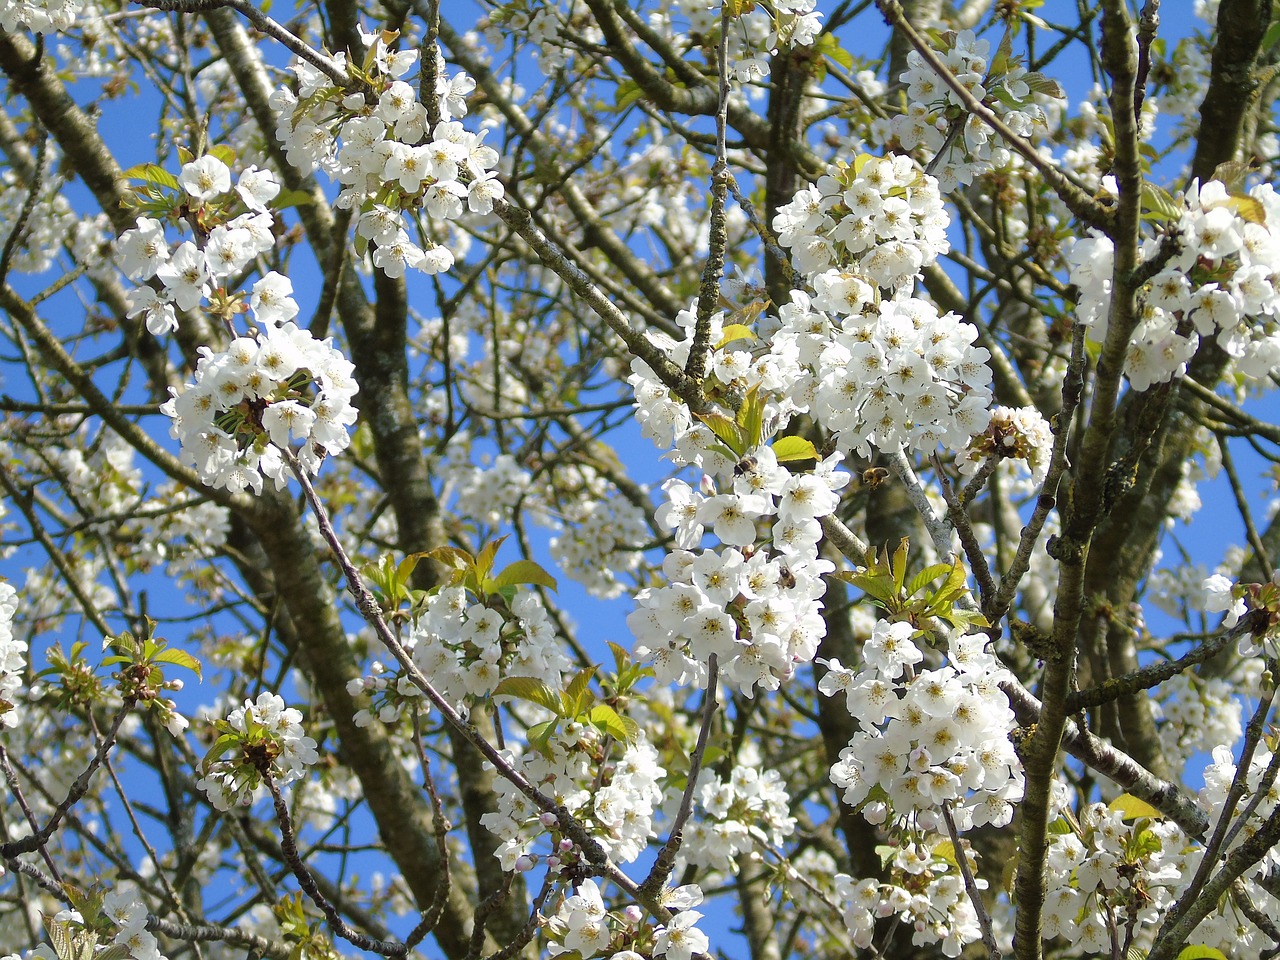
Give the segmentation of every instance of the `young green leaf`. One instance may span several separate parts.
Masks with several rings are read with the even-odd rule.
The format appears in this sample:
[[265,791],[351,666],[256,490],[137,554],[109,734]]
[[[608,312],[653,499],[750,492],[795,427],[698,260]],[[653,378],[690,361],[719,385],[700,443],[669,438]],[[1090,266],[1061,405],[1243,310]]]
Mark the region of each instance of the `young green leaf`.
[[543,681],[527,677],[508,677],[501,680],[493,692],[493,696],[506,695],[537,704],[561,716],[561,698],[552,688]]

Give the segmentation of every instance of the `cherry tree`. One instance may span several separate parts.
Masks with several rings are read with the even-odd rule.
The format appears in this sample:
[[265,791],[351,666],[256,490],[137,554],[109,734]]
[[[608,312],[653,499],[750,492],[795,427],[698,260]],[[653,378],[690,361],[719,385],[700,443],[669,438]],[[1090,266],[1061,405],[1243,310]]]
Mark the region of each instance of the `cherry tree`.
[[[402,958],[958,957],[1267,958],[1280,955],[1280,751],[1274,718],[1280,525],[1267,507],[1280,436],[1267,414],[1280,365],[1280,198],[1274,189],[1280,28],[1268,0],[1215,0],[1162,4],[1025,0],[809,0],[327,1],[284,9],[243,0],[0,0],[0,304],[4,337],[0,440],[0,954],[76,960]],[[1193,523],[1211,481],[1220,501]]]

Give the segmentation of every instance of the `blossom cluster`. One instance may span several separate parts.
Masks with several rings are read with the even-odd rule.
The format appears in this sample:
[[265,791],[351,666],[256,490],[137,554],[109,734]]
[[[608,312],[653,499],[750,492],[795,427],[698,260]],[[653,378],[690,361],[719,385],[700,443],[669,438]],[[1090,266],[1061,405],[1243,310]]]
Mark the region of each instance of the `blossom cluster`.
[[[274,323],[264,319],[265,307],[257,313],[262,323],[255,335],[234,339],[223,352],[201,347],[194,380],[160,407],[172,420],[171,435],[182,443],[182,460],[195,466],[205,484],[237,491],[248,488],[261,493],[264,476],[283,489],[290,474],[289,457],[295,456],[305,470],[315,474],[326,455],[344,450],[351,440],[348,431],[358,414],[350,402],[358,388],[353,365],[327,340],[319,341],[291,321]],[[255,291],[274,289],[273,302],[286,300],[287,279],[271,272],[255,285]]]
[[[921,147],[933,160],[929,167],[937,176],[943,193],[973,182],[974,177],[1008,165],[1012,156],[991,128],[964,104],[956,92],[914,49],[907,56],[908,69],[898,77],[907,87],[908,110],[889,121],[889,131],[906,151]],[[1060,92],[1037,75],[1028,73],[1018,62],[1001,51],[991,60],[989,41],[977,39],[972,30],[943,33],[939,58],[965,89],[994,112],[1017,136],[1030,137],[1036,126],[1046,126],[1045,112],[1035,102],[1035,92],[1050,90],[1060,97]]]
[[[22,214],[30,198],[29,189],[11,169],[0,170],[0,245],[7,244],[14,229],[21,228],[21,234],[13,249],[11,264],[15,272],[40,273],[50,268],[57,252],[77,230],[80,221],[67,198],[48,186],[41,192],[40,201],[33,205],[25,219]],[[94,224],[93,218],[86,218],[88,227]],[[8,0],[0,0],[1,9]],[[0,23],[4,13],[0,12]]]
[[[818,518],[833,512],[838,501],[836,492],[849,476],[829,468],[821,473],[791,474],[764,445],[751,454],[753,463],[721,491],[710,481],[702,492],[675,478],[663,485],[667,499],[660,521],[684,543],[700,542],[706,528],[716,535],[721,547],[697,551],[676,548],[664,560],[665,585],[640,591],[628,623],[637,641],[637,656],[651,658],[658,681],[705,686],[707,658],[716,654],[724,681],[751,697],[756,689],[773,690],[813,657],[825,632],[821,600],[826,588],[821,576],[833,566],[817,556],[821,530]],[[757,523],[769,525],[772,550],[756,546]]]
[[695,955],[707,953],[710,941],[695,925],[703,914],[690,908],[702,902],[702,893],[698,885],[690,884],[664,892],[661,899],[665,905],[677,911],[671,920],[655,929],[644,923],[640,906],[632,904],[619,911],[608,911],[596,880],[588,879],[578,883],[572,895],[564,896],[555,914],[548,918],[546,929],[552,938],[548,945],[550,957],[569,954],[581,957],[608,956],[613,960],[639,960],[645,955],[663,956],[671,960],[690,960]]
[[[135,227],[122,233],[117,243],[116,263],[131,280],[143,283],[155,279],[157,284],[139,286],[129,292],[129,317],[143,317],[149,332],[158,337],[178,329],[177,310],[190,311],[204,303],[224,317],[243,310],[242,298],[227,295],[226,283],[275,245],[274,218],[267,205],[281,190],[272,172],[251,166],[241,172],[233,189],[230,169],[221,157],[209,154],[184,164],[176,182],[181,191],[180,208],[188,211],[200,226],[200,237],[172,245],[163,222],[147,215],[138,218]],[[251,304],[259,321],[268,324],[290,319],[297,313],[287,278],[268,273],[254,288]]]
[[[802,664],[811,661],[825,632],[821,599],[826,590],[822,576],[834,566],[818,556],[822,517],[834,512],[850,475],[838,469],[840,453],[821,460],[810,473],[793,473],[779,457],[763,427],[782,428],[791,406],[776,389],[778,372],[767,349],[757,358],[740,346],[743,340],[726,338],[723,314],[711,315],[708,387],[741,390],[759,414],[760,438],[742,435],[739,427],[712,419],[722,432],[737,433],[743,450],[734,452],[703,422],[694,422],[683,404],[671,397],[646,362],[634,358],[630,377],[644,434],[673,446],[669,458],[703,471],[697,490],[678,477],[665,482],[656,520],[674,536],[676,546],[663,561],[666,585],[641,589],[628,623],[637,641],[637,655],[651,659],[659,682],[705,685],[708,658],[715,654],[724,680],[750,697],[756,688],[774,690]],[[686,333],[683,341],[653,334],[654,340],[679,367],[685,364],[697,329],[693,311],[682,311],[676,320]],[[719,548],[698,550],[708,531],[719,540]]]
[[857,276],[832,271],[815,278],[816,297],[793,290],[792,302],[778,311],[782,326],[773,336],[772,353],[791,359],[798,366],[787,394],[796,410],[807,412],[835,437],[839,448],[869,459],[872,447],[892,451],[902,448],[927,454],[940,445],[960,450],[989,424],[991,400],[989,350],[976,344],[977,328],[951,313],[939,315],[933,304],[919,298],[877,301],[867,284]]
[[[617,862],[634,862],[654,835],[653,819],[663,795],[658,783],[667,772],[659,765],[657,752],[640,731],[615,762],[607,763],[605,738],[595,727],[569,720],[547,739],[544,749],[531,749],[519,757],[508,750],[507,759],[530,781],[555,798]],[[573,840],[565,836],[555,815],[537,809],[517,787],[504,778],[495,779],[496,810],[481,817],[483,825],[502,841],[495,853],[505,870],[531,868],[540,843],[551,842],[551,852],[545,855],[547,868],[554,873],[578,865],[584,856]]]
[[[1201,184],[1194,182],[1176,202],[1176,249],[1170,254],[1168,247],[1155,239],[1146,240],[1141,251],[1142,263],[1157,258],[1164,264],[1139,291],[1139,321],[1126,350],[1124,371],[1133,389],[1144,390],[1182,374],[1202,339],[1213,338],[1241,374],[1254,379],[1264,378],[1280,364],[1280,295],[1272,278],[1280,269],[1280,237],[1274,232],[1280,221],[1280,200],[1271,184],[1256,185],[1247,195],[1233,194],[1219,180]],[[1079,289],[1078,314],[1081,321],[1091,325],[1090,337],[1100,342],[1106,337],[1111,296],[1114,249],[1111,239],[1097,235],[1079,240],[1066,253],[1071,281]]]
[[[1265,738],[1255,749],[1248,768],[1243,774],[1248,804],[1237,811],[1225,853],[1252,837],[1272,817],[1280,803],[1280,786],[1277,782],[1277,770],[1280,762]],[[1213,762],[1204,770],[1204,785],[1197,798],[1201,808],[1214,813],[1225,809],[1226,799],[1234,780],[1241,775],[1235,751],[1228,745],[1220,744],[1212,749]],[[1251,876],[1267,873],[1274,875],[1280,866],[1280,846],[1272,846],[1256,867],[1249,872]]]
[[[911,926],[913,944],[920,946],[940,944],[943,955],[958,958],[965,945],[980,939],[981,930],[956,860],[957,855],[972,856],[967,849],[962,854],[948,848],[950,843],[935,837],[929,839],[915,838],[897,841],[888,864],[889,880],[883,881],[867,878],[857,880],[841,872],[835,876],[835,899],[842,905],[842,917],[854,946],[865,949],[871,946],[877,920],[895,915]],[[981,890],[987,882],[979,878],[974,881]]]
[[282,697],[270,692],[261,692],[256,700],[247,700],[224,719],[215,722],[221,752],[206,759],[205,775],[196,784],[207,796],[216,809],[226,811],[235,806],[250,806],[261,790],[263,774],[269,775],[280,786],[303,778],[307,767],[319,761],[316,741],[303,733],[301,712],[287,707]]
[[[1044,937],[1062,939],[1087,954],[1111,951],[1114,930],[1128,930],[1138,948],[1148,947],[1165,913],[1195,874],[1200,851],[1175,824],[1162,818],[1135,815],[1121,799],[1109,804],[1099,802],[1085,805],[1074,818],[1065,813],[1050,828],[1043,926]],[[1244,917],[1228,910],[1211,912],[1196,928],[1195,942],[1235,952],[1257,937]]]
[[108,892],[104,897],[102,906],[103,912],[118,928],[112,942],[125,946],[133,960],[165,960],[164,955],[160,952],[157,939],[146,927],[148,912],[146,905],[135,891],[115,889]]
[[593,596],[610,599],[620,596],[626,588],[625,578],[639,568],[643,558],[642,547],[652,536],[641,507],[622,496],[611,482],[593,470],[585,470],[584,488],[579,496],[568,498],[561,504],[562,519],[549,520],[557,531],[550,541],[551,554],[558,568],[583,585]]
[[862,154],[851,165],[838,162],[813,185],[799,190],[790,202],[779,209],[771,224],[780,244],[790,250],[794,267],[812,282],[817,275],[835,268],[858,276],[860,287],[834,290],[829,310],[848,315],[874,306],[872,285],[895,291],[914,280],[923,268],[949,249],[946,231],[949,221],[935,179],[922,173],[909,156],[898,155],[879,158]]
[[1053,439],[1052,431],[1048,422],[1035,407],[1012,408],[998,405],[990,410],[990,419],[986,430],[971,437],[967,448],[957,461],[959,472],[965,476],[973,476],[991,459],[1024,461],[1036,485],[1043,481],[1047,472]]
[[934,669],[917,670],[925,655],[913,641],[914,628],[907,622],[879,621],[862,649],[864,669],[854,671],[832,658],[818,688],[828,697],[843,692],[850,715],[861,724],[831,770],[831,779],[843,792],[844,803],[861,808],[868,820],[911,817],[921,826],[938,827],[938,808],[946,803],[960,832],[982,825],[1004,826],[1012,819],[1013,805],[1022,795],[1022,767],[1008,736],[1017,724],[998,681],[1005,674],[997,658],[984,648],[989,639],[982,633],[952,639],[948,663]]
[[[410,268],[432,275],[451,269],[456,255],[449,245],[429,241],[425,248],[414,242],[404,216],[423,211],[435,222],[455,221],[465,210],[487,215],[505,191],[494,170],[499,153],[482,143],[484,134],[472,134],[456,119],[467,114],[466,96],[476,85],[466,74],[447,75],[440,63],[434,97],[440,120],[432,127],[430,114],[412,85],[402,79],[417,61],[417,50],[394,50],[384,33],[363,34],[368,51],[366,65],[371,89],[354,94],[334,84],[326,73],[301,60],[291,66],[298,79],[297,93],[282,85],[270,99],[277,116],[276,137],[284,145],[289,162],[305,173],[318,166],[341,186],[335,205],[356,211],[357,250],[372,249],[372,264],[391,278],[401,277]],[[338,67],[347,65],[344,54],[333,57]]]
[[0,0],[0,29],[10,32],[26,29],[38,34],[48,34],[66,31],[75,23],[82,4],[77,0]]
[[854,670],[831,658],[818,689],[827,697],[843,693],[847,709],[860,725],[829,774],[846,804],[858,809],[869,822],[887,825],[900,839],[889,881],[855,881],[840,874],[846,923],[857,944],[868,945],[876,918],[896,914],[915,925],[915,944],[940,943],[949,957],[981,935],[955,859],[962,854],[948,842],[947,816],[959,834],[979,826],[1003,827],[1010,822],[1023,790],[1022,766],[1008,736],[1017,723],[998,682],[1003,673],[983,634],[951,638],[948,663],[933,669],[917,669],[925,654],[913,641],[914,628],[907,622],[879,621],[862,647],[863,669]]
[[26,664],[27,643],[13,635],[13,618],[17,610],[17,590],[6,581],[0,581],[0,728],[12,728],[17,726],[22,719],[18,704],[25,681],[24,673]]
[[[744,854],[754,858],[760,845],[769,845],[776,849],[794,832],[796,821],[790,814],[790,799],[780,773],[775,769],[760,769],[759,757],[740,756],[727,780],[706,769],[701,771],[694,795],[703,816],[685,826],[676,870],[679,876],[687,864],[727,874],[738,873],[737,856]],[[673,807],[679,804],[680,793],[672,791],[668,801]]]
[[790,302],[780,307],[772,336],[771,367],[793,411],[806,412],[836,437],[839,448],[869,458],[871,445],[888,450],[904,447],[928,453],[940,444],[959,450],[987,425],[991,400],[989,351],[977,345],[978,329],[950,313],[940,315],[930,302],[910,296],[910,283],[948,247],[945,231],[949,222],[934,179],[919,172],[909,157],[874,158],[863,155],[850,166],[838,165],[780,210],[772,225],[812,289],[793,289]]
[[503,677],[526,677],[543,681],[553,688],[559,688],[571,664],[557,642],[556,630],[536,592],[522,589],[505,610],[469,600],[462,587],[447,587],[428,599],[425,611],[413,622],[408,639],[414,663],[431,681],[436,690],[465,715],[473,703],[488,697]]

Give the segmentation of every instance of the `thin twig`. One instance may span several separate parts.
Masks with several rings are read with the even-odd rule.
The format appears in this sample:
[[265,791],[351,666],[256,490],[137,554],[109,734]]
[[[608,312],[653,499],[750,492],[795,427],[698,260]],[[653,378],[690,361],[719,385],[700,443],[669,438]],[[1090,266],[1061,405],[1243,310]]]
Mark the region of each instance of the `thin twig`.
[[718,676],[718,657],[713,653],[708,656],[708,680],[704,701],[700,728],[693,753],[690,758],[688,777],[679,808],[671,826],[668,838],[660,851],[650,872],[641,885],[641,890],[655,897],[665,885],[674,867],[677,854],[683,839],[682,829],[692,812],[697,782],[709,737],[710,729],[715,713]]
[[952,845],[955,858],[960,870],[964,885],[976,915],[981,930],[982,940],[991,960],[1001,960],[1002,954],[996,942],[991,920],[976,884],[973,873],[968,861],[968,854],[961,845],[959,834],[952,815],[949,803],[944,801],[940,806]]
[[334,933],[358,948],[389,957],[404,957],[410,949],[403,943],[391,942],[369,937],[352,928],[341,916],[335,907],[321,891],[310,871],[302,859],[297,848],[292,821],[281,790],[265,763],[258,769],[263,782],[272,796],[276,817],[281,833],[281,851],[285,862],[290,868],[302,889],[323,913]]

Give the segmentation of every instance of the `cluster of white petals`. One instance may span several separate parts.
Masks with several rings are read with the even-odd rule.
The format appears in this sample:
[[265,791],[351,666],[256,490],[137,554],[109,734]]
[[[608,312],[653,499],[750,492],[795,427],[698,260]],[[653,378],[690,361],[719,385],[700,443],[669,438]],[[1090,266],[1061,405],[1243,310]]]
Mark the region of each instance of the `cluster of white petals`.
[[[554,689],[562,686],[564,673],[573,666],[560,647],[555,628],[536,592],[521,590],[512,601],[507,614],[494,607],[470,602],[462,587],[447,587],[428,599],[425,611],[413,622],[408,639],[414,663],[431,681],[436,690],[466,716],[471,705],[488,697],[504,677],[525,677],[543,681]],[[414,697],[419,689],[409,684],[405,691]]]
[[913,817],[917,824],[935,828],[941,821],[936,812],[946,803],[960,832],[982,825],[1004,826],[1012,819],[1013,803],[1022,798],[1022,765],[1008,737],[1017,724],[1005,694],[997,684],[1005,672],[996,657],[983,648],[989,639],[981,633],[953,640],[948,663],[934,669],[916,670],[924,655],[913,640],[910,623],[879,621],[863,647],[864,668],[855,671],[831,659],[818,689],[828,697],[843,692],[849,712],[861,725],[830,772],[833,782],[842,789],[845,804],[862,808],[869,819]]
[[[791,202],[779,208],[772,225],[780,244],[790,249],[794,266],[809,280],[833,268],[859,276],[864,283],[894,291],[912,282],[923,268],[949,249],[946,231],[949,221],[935,179],[922,173],[910,157],[900,155],[878,158],[863,154],[850,165],[839,162],[812,186],[799,190]],[[834,312],[846,314],[865,309],[870,297],[853,299],[847,308],[833,306]]]
[[[118,266],[132,281],[144,283],[154,278],[158,284],[138,286],[128,293],[130,317],[142,317],[149,332],[158,337],[177,329],[177,311],[192,311],[216,295],[225,296],[227,282],[275,246],[274,216],[266,206],[281,190],[272,173],[251,166],[241,172],[233,191],[230,167],[217,156],[207,155],[186,163],[177,178],[187,208],[205,210],[210,226],[198,243],[190,239],[175,243],[169,238],[164,223],[152,217],[139,217],[134,228],[124,232],[117,241],[116,258]],[[279,305],[272,298],[275,290],[255,286],[253,304],[260,320],[267,323],[290,319],[298,310],[284,288]],[[288,280],[271,274],[277,285]],[[223,217],[234,209],[242,212]]]
[[575,885],[574,892],[563,897],[555,914],[548,918],[545,929],[550,936],[548,951],[550,956],[608,957],[612,960],[642,960],[645,955],[663,956],[671,960],[690,960],[695,955],[707,953],[710,939],[695,926],[703,914],[690,908],[702,902],[702,891],[696,884],[689,884],[662,893],[661,900],[668,908],[677,911],[670,921],[655,928],[643,923],[643,910],[634,904],[613,912],[607,908],[597,882],[590,878]]
[[977,345],[978,329],[951,313],[939,315],[933,304],[921,299],[879,300],[874,290],[857,275],[832,271],[815,278],[816,297],[794,290],[791,302],[779,311],[782,328],[773,336],[773,354],[795,360],[799,368],[786,393],[794,408],[808,413],[835,436],[839,448],[869,459],[872,446],[889,452],[902,448],[928,455],[939,446],[962,450],[971,436],[984,430],[989,423],[991,399],[990,351]]
[[[907,53],[908,70],[898,77],[907,87],[907,112],[896,115],[889,123],[889,131],[906,151],[921,147],[932,160],[930,168],[938,178],[943,193],[973,182],[976,176],[1007,166],[1012,156],[997,134],[962,102],[956,91],[916,52]],[[1047,127],[1044,111],[1035,103],[1034,82],[1038,90],[1053,89],[1010,58],[998,54],[993,63],[988,41],[977,39],[972,30],[943,33],[939,58],[965,89],[992,110],[1017,136],[1030,137],[1036,126]]]
[[[796,821],[790,814],[791,799],[779,770],[761,768],[760,757],[750,752],[740,756],[727,780],[705,768],[701,771],[695,793],[701,816],[686,825],[675,873],[680,876],[688,865],[709,869],[725,874],[738,874],[738,856],[744,854],[755,860],[761,848],[780,848],[786,838],[794,833]],[[671,790],[668,800],[670,810],[678,808],[681,793]]]
[[807,289],[792,290],[790,302],[781,306],[772,338],[770,367],[791,410],[808,413],[837,439],[838,448],[869,458],[872,446],[891,451],[903,448],[929,454],[940,444],[958,450],[987,426],[991,401],[989,351],[977,345],[978,329],[951,313],[940,315],[931,303],[910,295],[912,281],[948,247],[945,231],[949,222],[934,179],[919,172],[909,157],[874,158],[863,155],[850,166],[838,166],[780,210],[772,225],[807,281]]
[[206,774],[196,783],[218,810],[226,811],[235,806],[249,806],[261,792],[261,764],[277,784],[284,786],[303,777],[307,767],[318,762],[315,740],[303,733],[301,712],[287,707],[282,697],[270,692],[261,692],[255,700],[247,700],[216,725],[220,734],[235,737],[237,742],[226,749],[232,754],[225,758],[211,758],[206,764]]
[[[1128,809],[1128,797],[1109,804],[1095,803],[1083,807],[1075,819],[1063,815],[1050,827],[1043,935],[1065,941],[1086,954],[1105,953],[1111,949],[1114,929],[1133,930],[1134,949],[1147,949],[1166,914],[1196,874],[1204,847],[1192,842],[1177,825],[1163,818],[1144,816],[1150,808]],[[1233,956],[1256,956],[1260,947],[1270,942],[1241,911],[1227,909],[1211,911],[1195,928],[1194,941]],[[1235,770],[1230,747],[1220,745],[1214,751],[1215,764],[1205,771],[1206,786],[1199,797],[1202,808],[1212,815],[1222,809]],[[1274,916],[1279,905],[1264,889],[1252,884],[1249,893],[1261,915]],[[1249,791],[1256,792],[1270,755],[1260,750],[1261,758],[1255,756]],[[1275,804],[1264,799],[1257,812],[1264,819]],[[1258,818],[1237,837],[1236,843],[1263,822]],[[1274,862],[1274,852],[1264,863]]]
[[420,247],[405,216],[417,221],[418,211],[437,222],[454,221],[466,211],[487,215],[505,192],[493,169],[499,160],[498,152],[482,143],[484,134],[469,133],[457,119],[467,113],[466,96],[476,85],[466,74],[447,75],[441,63],[435,92],[440,118],[434,126],[414,86],[401,79],[418,59],[416,50],[393,50],[380,33],[365,36],[373,96],[349,92],[335,85],[326,74],[302,60],[292,64],[300,85],[296,92],[283,85],[272,94],[271,103],[277,114],[276,136],[285,147],[289,162],[306,173],[318,166],[341,185],[336,206],[358,211],[356,230],[358,250],[371,250],[372,264],[391,278],[402,277],[409,268],[433,275],[451,269],[456,253],[447,244],[432,242]]
[[[24,210],[30,199],[29,189],[11,169],[0,170],[0,248],[8,243],[13,229],[20,227],[22,231],[12,250],[11,269],[24,273],[38,273],[51,268],[56,255],[74,231],[79,219],[66,197],[47,187],[41,193],[39,203],[34,204],[24,217]],[[8,0],[0,0],[1,9]]]
[[[641,590],[627,622],[637,640],[636,655],[651,660],[659,682],[704,686],[708,657],[716,655],[724,681],[751,697],[756,689],[775,690],[803,664],[811,661],[825,632],[821,599],[827,588],[822,578],[834,565],[818,556],[822,517],[834,512],[850,475],[838,469],[840,453],[822,460],[810,473],[793,473],[778,458],[767,434],[737,460],[705,423],[692,421],[685,406],[672,398],[646,363],[636,357],[629,380],[636,392],[639,421],[646,436],[673,446],[668,458],[703,471],[697,489],[677,477],[665,482],[656,520],[674,535],[676,548],[664,560],[665,585]],[[791,405],[776,390],[777,373],[766,345],[757,356],[741,346],[749,337],[723,343],[723,315],[710,317],[709,382],[750,393],[772,431],[782,428]],[[650,335],[676,365],[685,365],[696,328],[693,312],[683,310],[676,321],[687,332],[684,341]],[[719,540],[719,548],[699,549],[707,533]]]
[[860,725],[829,774],[846,804],[859,810],[870,823],[887,824],[898,840],[888,881],[857,881],[839,874],[846,924],[857,946],[869,946],[876,919],[896,914],[915,927],[914,944],[941,943],[944,955],[953,956],[981,935],[955,858],[963,854],[947,843],[947,856],[937,852],[949,836],[945,818],[950,815],[958,834],[980,826],[1005,827],[1023,793],[1023,769],[1009,736],[1018,724],[998,682],[1005,672],[994,655],[984,649],[989,639],[982,634],[953,638],[947,663],[933,669],[917,669],[924,659],[909,623],[880,621],[862,647],[863,668],[853,670],[834,659],[820,662],[828,666],[818,688],[826,696],[843,694],[849,713]]
[[[965,945],[981,939],[981,928],[954,859],[935,837],[926,842],[900,841],[895,847],[889,863],[891,881],[879,881],[869,878],[858,880],[842,873],[835,876],[835,897],[842,907],[842,917],[853,944],[862,949],[871,948],[877,919],[896,916],[912,928],[912,943],[918,946],[940,945],[943,956],[958,957]],[[978,888],[986,888],[986,880],[976,879]]]
[[1048,468],[1053,438],[1049,423],[1034,406],[1015,408],[997,406],[990,410],[990,421],[983,432],[972,437],[966,450],[957,460],[958,469],[963,476],[974,476],[990,459],[1023,461],[1037,485],[1044,480]]
[[146,927],[149,911],[137,892],[127,888],[109,890],[103,898],[102,913],[114,923],[117,929],[112,942],[126,947],[132,960],[165,960],[164,955],[160,952],[157,939]]
[[[1140,251],[1142,263],[1159,257],[1164,263],[1139,292],[1139,321],[1126,350],[1124,371],[1134,389],[1143,390],[1181,375],[1203,339],[1210,338],[1232,359],[1235,370],[1249,378],[1263,379],[1280,365],[1280,295],[1272,278],[1280,271],[1280,200],[1271,184],[1256,185],[1247,195],[1233,194],[1220,182],[1195,183],[1176,201],[1180,209],[1176,222],[1178,249],[1169,257],[1159,241],[1147,240]],[[1097,235],[1077,241],[1066,253],[1071,281],[1079,289],[1078,313],[1080,321],[1091,324],[1090,337],[1100,342],[1106,337],[1111,297],[1113,245],[1109,238]]]
[[0,580],[0,728],[12,728],[17,726],[21,719],[21,713],[18,706],[21,692],[26,684],[24,674],[26,666],[27,643],[13,635],[13,618],[17,610],[17,593],[14,587],[6,581]]
[[74,25],[82,5],[80,0],[0,0],[0,29],[10,32],[26,29],[38,34],[51,34],[68,30]]
[[[658,783],[667,773],[658,761],[658,753],[641,731],[626,745],[617,761],[603,766],[603,735],[593,726],[567,721],[547,741],[544,750],[531,749],[519,757],[507,750],[507,760],[529,780],[554,797],[596,839],[615,862],[633,862],[656,835],[652,823],[663,795]],[[481,817],[483,825],[502,841],[495,853],[505,870],[524,870],[532,866],[540,849],[547,869],[555,873],[583,864],[585,855],[562,831],[555,815],[539,810],[516,786],[504,778],[495,778],[496,810]]]
[[[351,363],[326,340],[319,341],[289,320],[280,324],[264,323],[255,335],[234,339],[224,351],[214,352],[203,346],[193,382],[164,403],[160,409],[173,419],[171,435],[181,442],[181,458],[196,468],[205,484],[237,491],[249,488],[261,493],[264,477],[283,489],[291,473],[287,457],[294,456],[305,470],[314,474],[327,454],[343,451],[351,442],[348,430],[358,416],[350,401],[358,389]],[[255,285],[255,291],[283,278],[270,273]]]

